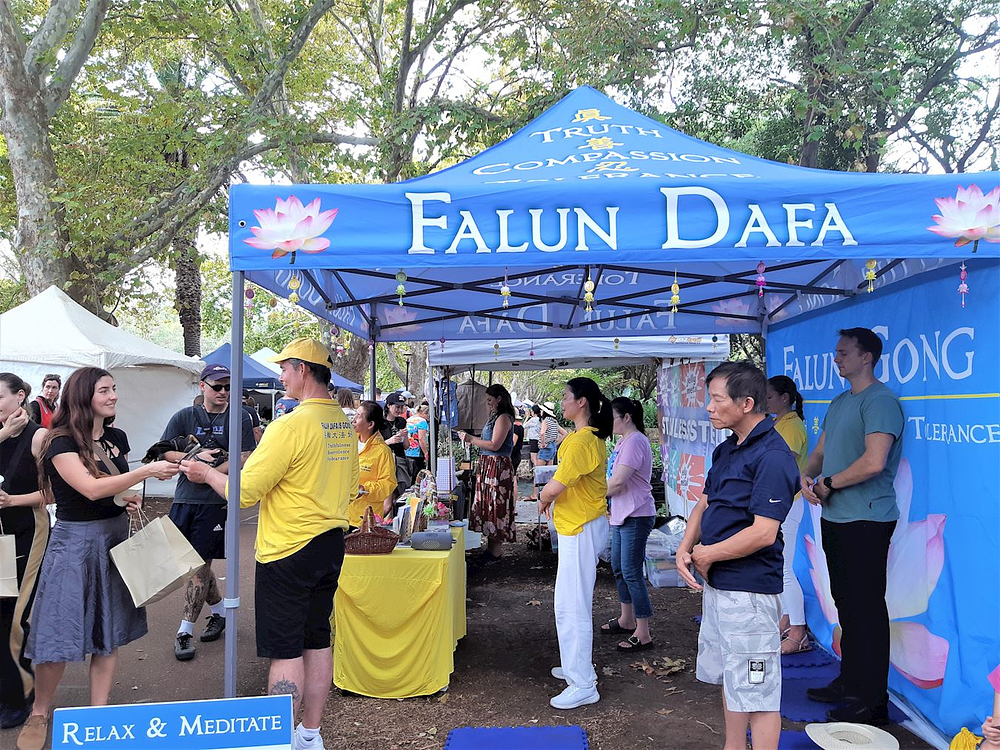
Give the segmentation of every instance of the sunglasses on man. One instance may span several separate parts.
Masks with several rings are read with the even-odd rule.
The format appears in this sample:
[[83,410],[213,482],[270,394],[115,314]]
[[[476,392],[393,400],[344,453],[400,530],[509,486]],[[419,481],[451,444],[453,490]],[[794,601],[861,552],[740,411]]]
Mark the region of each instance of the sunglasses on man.
[[231,384],[213,384],[206,382],[204,383],[215,392],[219,392],[224,390],[229,392],[231,389]]

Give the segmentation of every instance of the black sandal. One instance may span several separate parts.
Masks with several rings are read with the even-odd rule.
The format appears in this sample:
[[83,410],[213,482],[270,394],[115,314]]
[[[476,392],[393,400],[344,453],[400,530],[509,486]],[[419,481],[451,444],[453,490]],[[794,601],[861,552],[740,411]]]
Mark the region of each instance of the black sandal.
[[616,635],[622,633],[630,633],[634,631],[621,627],[619,623],[619,618],[613,618],[600,627],[600,632],[605,635]]
[[655,642],[652,640],[646,643],[642,643],[637,636],[633,635],[627,638],[625,642],[631,645],[625,647],[621,642],[617,646],[617,650],[621,652],[632,652],[648,650],[655,648]]

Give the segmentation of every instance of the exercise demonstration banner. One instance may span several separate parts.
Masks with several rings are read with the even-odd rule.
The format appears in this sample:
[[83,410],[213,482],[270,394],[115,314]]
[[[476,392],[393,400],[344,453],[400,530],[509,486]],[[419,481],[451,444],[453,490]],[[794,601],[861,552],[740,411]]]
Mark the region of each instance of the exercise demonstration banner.
[[[992,709],[993,691],[988,678],[1000,662],[1000,611],[996,589],[1000,576],[998,477],[1000,473],[1000,301],[1000,262],[972,257],[967,263],[969,292],[962,307],[958,265],[902,283],[886,293],[864,294],[850,303],[771,329],[767,344],[768,375],[784,374],[794,379],[804,397],[806,424],[812,448],[831,399],[850,387],[839,376],[833,357],[839,329],[860,326],[871,328],[884,340],[884,351],[875,375],[901,397],[904,411],[903,457],[895,484],[900,515],[889,553],[887,592],[891,637],[889,685],[949,738],[965,725],[976,730]],[[810,505],[800,530],[794,569],[805,591],[809,626],[825,645],[839,651],[840,626],[832,599],[816,508]]]
[[701,497],[714,448],[727,437],[728,432],[715,430],[710,423],[706,410],[706,376],[721,362],[699,360],[687,362],[666,359],[658,371],[658,419],[661,437],[661,453],[664,469],[663,479],[671,512],[687,516]]

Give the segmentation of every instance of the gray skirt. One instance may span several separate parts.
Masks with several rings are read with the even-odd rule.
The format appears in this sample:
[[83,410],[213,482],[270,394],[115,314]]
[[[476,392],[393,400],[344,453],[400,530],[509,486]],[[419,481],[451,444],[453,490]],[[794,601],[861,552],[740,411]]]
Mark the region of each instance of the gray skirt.
[[128,537],[128,521],[126,513],[116,517],[102,520],[78,522],[57,521],[51,532],[39,578],[26,654],[35,664],[84,661],[89,654],[109,655],[117,648],[146,635],[147,629],[145,609],[136,609],[124,582],[111,560],[110,549]]

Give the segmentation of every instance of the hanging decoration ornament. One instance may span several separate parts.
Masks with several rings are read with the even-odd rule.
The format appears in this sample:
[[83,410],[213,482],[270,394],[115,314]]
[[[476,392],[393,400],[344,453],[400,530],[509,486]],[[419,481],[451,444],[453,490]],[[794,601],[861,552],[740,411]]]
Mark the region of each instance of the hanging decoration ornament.
[[329,331],[331,337],[335,338],[339,338],[341,333],[340,328],[336,325],[331,325]]
[[445,349],[445,345],[446,339],[442,336],[440,340],[439,339],[440,345],[440,353],[444,353]]
[[530,345],[529,354],[529,358],[533,358],[535,356],[533,340],[531,340]]
[[272,309],[277,307],[278,303],[277,297],[273,296],[269,298],[268,304]]
[[620,346],[620,339],[616,336],[613,341],[614,341],[614,348],[616,351],[619,350]]
[[255,290],[251,287],[248,286],[245,290],[245,297],[249,300],[253,300],[255,296]]
[[680,288],[677,279],[677,273],[675,269],[675,275],[673,283],[671,286],[671,296],[670,300],[672,313],[678,313],[678,306],[681,300],[679,294]]
[[493,347],[494,353],[494,359],[496,360],[498,359],[499,351],[500,348],[498,342],[495,342]]
[[871,294],[874,290],[874,284],[877,277],[875,271],[877,263],[873,258],[866,261],[866,270],[864,276],[865,279],[868,283],[867,291]]
[[503,308],[508,308],[509,304],[509,297],[511,296],[511,292],[510,288],[508,284],[507,275],[507,269],[505,268],[504,282],[500,289],[500,293],[503,299],[502,304]]
[[337,339],[335,346],[335,351],[337,356],[343,356],[345,352],[345,347],[341,339]]
[[584,290],[584,300],[586,304],[585,308],[586,312],[592,312],[593,308],[592,304],[595,298],[594,296],[595,284],[591,279],[588,271],[588,276],[583,286]]
[[764,274],[766,267],[763,261],[758,262],[756,269],[757,271],[756,285],[758,289],[758,296],[763,298],[766,281]]
[[407,279],[406,273],[401,268],[395,276],[398,283],[396,290],[396,294],[399,296],[398,305],[403,307],[404,303],[403,297],[406,293],[405,283]]
[[713,354],[717,352],[718,343],[718,339],[719,340],[717,335],[713,335],[711,341],[712,339],[712,350]]
[[[297,292],[301,285],[299,278],[296,275],[292,275],[288,281],[287,285],[291,292],[288,296],[289,302],[294,305],[298,303],[300,298]],[[297,321],[295,325],[299,325]]]
[[964,260],[960,267],[960,284],[958,288],[958,291],[961,296],[962,302],[961,302],[963,309],[965,306],[965,297],[969,292],[969,288],[966,280],[968,276]]

